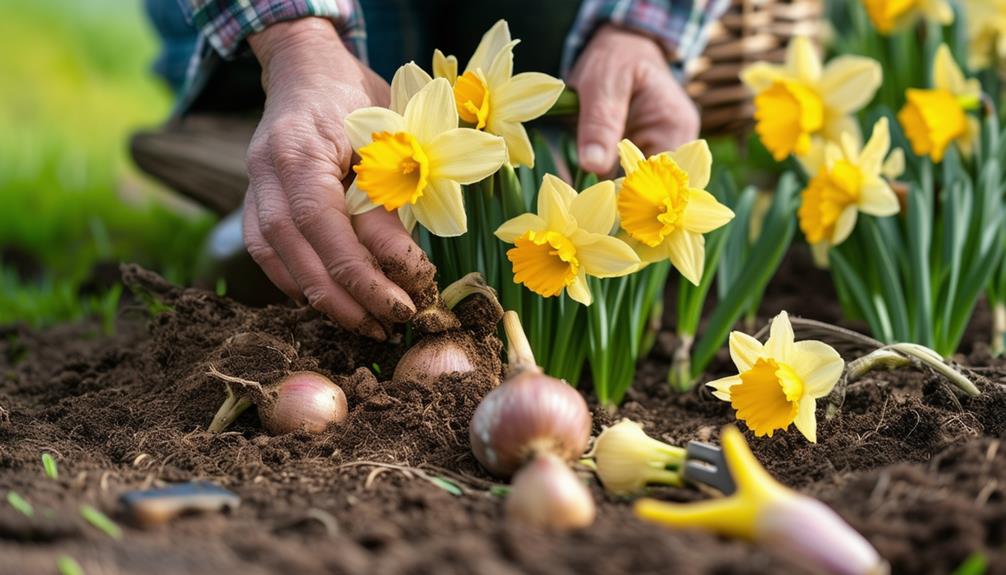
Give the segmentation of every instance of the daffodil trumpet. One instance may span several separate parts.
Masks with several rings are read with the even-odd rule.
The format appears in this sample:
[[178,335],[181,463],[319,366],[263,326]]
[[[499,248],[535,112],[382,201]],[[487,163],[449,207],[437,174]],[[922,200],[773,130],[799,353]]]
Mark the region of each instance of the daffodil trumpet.
[[616,494],[630,494],[638,491],[651,484],[662,484],[676,486],[682,486],[683,480],[681,471],[685,458],[685,450],[648,436],[639,424],[628,419],[624,419],[618,423],[604,430],[597,438],[591,451],[587,456],[593,459],[596,473],[606,490]]
[[721,439],[723,453],[737,488],[736,492],[727,497],[685,504],[668,503],[652,499],[641,499],[635,504],[634,512],[641,519],[680,529],[698,529],[750,541],[780,553],[812,568],[837,575],[879,575],[888,573],[888,566],[866,539],[849,526],[838,514],[817,500],[800,494],[780,484],[762,467],[748,447],[740,431],[731,425],[722,430]]

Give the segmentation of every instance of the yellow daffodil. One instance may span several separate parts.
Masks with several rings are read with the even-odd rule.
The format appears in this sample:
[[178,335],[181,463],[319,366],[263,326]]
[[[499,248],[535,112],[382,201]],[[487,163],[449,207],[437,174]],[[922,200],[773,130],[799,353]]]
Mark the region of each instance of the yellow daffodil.
[[855,225],[858,212],[876,216],[888,216],[896,214],[900,208],[897,198],[884,176],[893,178],[900,174],[904,166],[904,155],[899,148],[888,158],[890,147],[890,136],[887,118],[883,118],[875,124],[871,138],[863,149],[851,134],[843,135],[841,147],[828,142],[822,161],[816,167],[813,162],[805,162],[812,178],[802,194],[802,203],[798,213],[799,225],[810,244],[839,245],[850,235]]
[[640,425],[625,418],[620,422],[604,430],[597,439],[591,454],[596,464],[596,472],[605,488],[614,493],[629,493],[640,490],[648,484],[655,483],[680,486],[683,481],[678,470],[683,464],[686,450],[647,436]]
[[590,305],[592,300],[587,280],[587,275],[601,278],[625,275],[637,269],[640,262],[633,250],[622,241],[609,235],[615,224],[616,216],[614,182],[602,181],[578,194],[567,184],[557,177],[546,174],[538,194],[538,214],[523,214],[504,223],[494,233],[499,239],[515,246],[507,252],[508,259],[512,262],[515,282],[544,297],[558,296],[566,290],[571,298],[585,305]]
[[981,99],[981,88],[977,79],[966,79],[946,44],[938,48],[934,62],[932,89],[908,89],[906,95],[907,102],[897,116],[916,155],[928,155],[933,162],[941,162],[949,144],[954,141],[964,155],[971,156],[973,145],[980,133],[980,126],[977,118],[968,115],[968,111],[978,109]]
[[1000,60],[1006,60],[1006,0],[964,0],[964,6],[967,17],[967,27],[969,44],[968,57],[970,66],[976,70],[988,68],[992,63],[993,57],[997,56]]
[[772,320],[769,339],[764,345],[749,335],[736,331],[730,334],[729,345],[731,357],[740,374],[708,383],[717,398],[731,403],[739,420],[745,421],[750,429],[758,436],[767,435],[771,437],[776,430],[785,429],[792,423],[811,442],[816,442],[816,399],[826,396],[838,381],[844,369],[844,362],[835,350],[823,342],[811,340],[795,342],[793,329],[785,310]]
[[397,209],[409,229],[416,220],[433,233],[440,236],[457,236],[466,232],[467,224],[460,185],[476,182],[495,172],[506,161],[505,144],[501,138],[471,129],[459,128],[450,85],[446,80],[437,80],[427,84],[410,99],[402,112],[376,107],[358,109],[349,115],[345,122],[348,139],[362,160],[353,167],[357,177],[347,192],[347,204],[352,214],[360,214],[381,205],[389,212]]
[[650,499],[640,499],[633,510],[642,519],[680,529],[701,529],[725,536],[749,540],[812,568],[817,572],[845,575],[880,575],[888,573],[888,567],[873,547],[832,510],[817,500],[800,494],[777,482],[756,459],[738,429],[728,425],[721,434],[723,454],[738,490],[730,496],[691,503],[671,503]]
[[735,216],[731,210],[717,201],[715,197],[704,189],[709,183],[712,159],[707,143],[703,139],[689,143],[675,150],[646,158],[633,143],[625,138],[618,146],[621,165],[626,175],[621,181],[617,204],[621,227],[628,241],[644,263],[669,259],[674,266],[689,281],[697,285],[702,278],[705,256],[703,235],[728,223]]
[[781,66],[763,62],[749,66],[741,74],[742,81],[755,93],[755,129],[763,143],[777,161],[781,161],[790,155],[802,156],[808,154],[815,139],[838,142],[844,132],[859,136],[858,125],[852,115],[871,101],[882,80],[882,69],[875,60],[858,56],[839,56],[823,67],[811,41],[803,37],[796,37],[788,45],[785,64]]
[[[878,32],[885,35],[913,24],[921,18],[944,25],[952,24],[954,17],[953,10],[948,0],[863,0],[863,4],[870,18]],[[978,0],[983,2],[988,0]]]
[[564,82],[546,74],[533,72],[513,74],[513,48],[520,40],[512,40],[506,20],[500,20],[484,35],[462,74],[458,75],[458,62],[454,56],[446,56],[438,50],[434,53],[433,64],[434,76],[445,78],[453,85],[457,111],[462,121],[478,129],[502,136],[506,142],[509,162],[513,165],[534,166],[534,152],[523,123],[539,117],[550,109],[564,89]]

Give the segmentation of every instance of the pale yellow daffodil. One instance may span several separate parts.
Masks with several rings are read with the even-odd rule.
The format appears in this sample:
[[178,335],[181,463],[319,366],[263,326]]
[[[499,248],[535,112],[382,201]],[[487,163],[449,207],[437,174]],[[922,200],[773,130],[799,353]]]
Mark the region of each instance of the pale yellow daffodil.
[[701,529],[721,535],[748,540],[809,567],[816,572],[840,575],[885,575],[890,569],[869,542],[842,520],[839,515],[819,501],[798,493],[777,482],[758,461],[747,445],[741,432],[733,426],[728,426],[721,432],[721,444],[725,461],[736,486],[736,491],[728,496],[689,503],[672,503],[643,498],[635,504],[634,512],[642,519],[679,529]]
[[507,221],[496,230],[495,235],[504,242],[514,244],[514,248],[507,251],[507,257],[512,262],[515,282],[544,297],[559,296],[565,291],[576,301],[588,306],[593,302],[586,276],[605,278],[625,275],[637,269],[640,262],[634,251],[622,241],[609,235],[615,225],[616,217],[614,182],[603,181],[577,194],[570,186],[557,177],[546,173],[538,195],[537,214],[526,213]]
[[645,264],[669,259],[675,268],[691,283],[698,285],[703,274],[705,255],[703,235],[726,224],[734,217],[734,213],[705,189],[710,179],[712,157],[706,142],[702,139],[686,144],[671,152],[666,152],[647,158],[630,140],[624,139],[618,145],[621,164],[626,176],[621,180],[617,204],[621,227],[627,240]]
[[948,146],[954,142],[965,156],[971,156],[974,144],[980,134],[979,120],[967,113],[980,107],[981,97],[981,86],[977,79],[967,79],[956,63],[947,45],[941,45],[937,50],[933,66],[933,89],[908,89],[906,95],[907,102],[898,115],[899,122],[902,126],[915,154],[921,156],[928,155],[933,162],[940,163]]
[[772,436],[776,430],[787,429],[791,423],[811,442],[816,442],[816,400],[830,393],[844,370],[844,361],[835,350],[823,342],[812,340],[796,342],[788,315],[784,310],[772,320],[769,339],[763,344],[749,335],[737,331],[731,332],[729,340],[730,355],[740,374],[716,380],[707,384],[715,390],[713,394],[719,399],[730,402],[736,412],[737,419],[744,421],[755,434]]
[[455,56],[446,56],[438,50],[434,52],[433,67],[435,77],[445,78],[452,84],[458,113],[462,121],[476,128],[503,137],[506,142],[509,164],[534,166],[534,152],[523,123],[541,116],[551,108],[564,89],[564,82],[544,73],[528,72],[513,75],[513,48],[520,40],[512,40],[506,20],[499,20],[483,37],[460,77]]
[[994,56],[1002,61],[1006,61],[1006,0],[964,0],[964,6],[967,17],[967,26],[969,46],[968,53],[969,64],[972,69],[979,70],[988,68],[992,64]]
[[875,125],[870,139],[863,148],[852,134],[844,134],[840,146],[828,142],[820,161],[804,162],[811,179],[802,195],[802,202],[798,213],[799,225],[810,244],[838,245],[847,239],[854,227],[859,212],[875,216],[889,216],[898,213],[900,207],[898,199],[885,177],[894,178],[904,170],[904,155],[899,147],[890,156],[890,132],[887,118],[882,118]]
[[810,152],[815,138],[838,143],[842,134],[847,132],[859,137],[858,125],[852,115],[870,102],[882,82],[882,71],[878,62],[865,57],[846,55],[835,58],[824,67],[810,39],[798,37],[792,40],[787,49],[785,65],[778,65],[762,62],[747,67],[741,74],[742,80],[755,95],[755,129],[763,143],[777,161],[781,161],[790,155],[803,156]]
[[[346,117],[345,126],[350,143],[361,159],[353,168],[357,177],[347,191],[346,200],[351,214],[359,214],[379,206],[389,211],[397,210],[410,230],[416,220],[436,236],[456,236],[465,233],[468,225],[460,185],[478,181],[496,172],[506,159],[505,144],[500,137],[466,128],[459,128],[450,85],[446,80],[436,80],[425,85],[405,104],[401,112],[378,107],[360,108]],[[402,109],[401,100],[393,103]]]
[[[909,26],[921,19],[945,25],[953,23],[954,13],[949,0],[862,0],[868,15],[878,32],[886,35]],[[983,2],[988,0],[978,0]]]

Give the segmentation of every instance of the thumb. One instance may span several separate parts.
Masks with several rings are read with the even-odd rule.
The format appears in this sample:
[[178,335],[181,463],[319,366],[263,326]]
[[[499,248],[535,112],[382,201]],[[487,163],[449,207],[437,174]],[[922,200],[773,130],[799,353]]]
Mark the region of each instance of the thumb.
[[624,132],[632,91],[631,77],[627,74],[591,74],[579,83],[578,89],[580,106],[578,122],[578,150],[581,167],[588,171],[600,174],[607,173],[613,168],[617,155],[617,145]]

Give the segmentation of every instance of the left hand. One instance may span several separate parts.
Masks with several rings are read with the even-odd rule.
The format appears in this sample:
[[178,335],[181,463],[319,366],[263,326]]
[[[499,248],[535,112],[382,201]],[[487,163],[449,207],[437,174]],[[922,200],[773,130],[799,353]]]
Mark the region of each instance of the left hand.
[[646,36],[609,24],[598,29],[580,56],[568,81],[579,93],[578,150],[581,167],[594,173],[607,174],[614,168],[617,157],[617,143],[624,137],[629,138],[648,155],[671,150],[698,137],[700,123],[699,114],[694,104],[672,74],[663,51],[657,42]]

